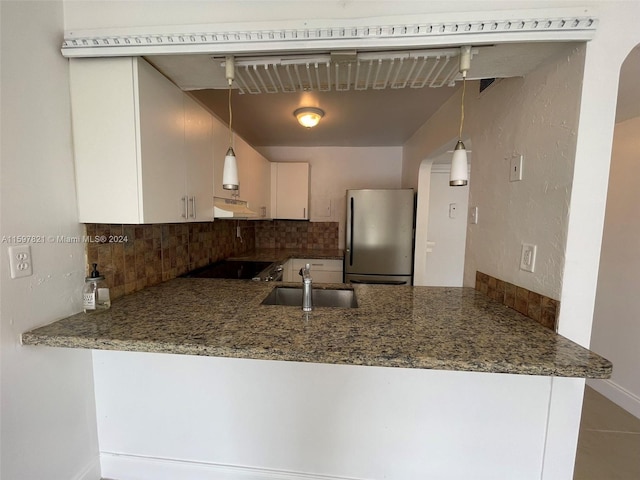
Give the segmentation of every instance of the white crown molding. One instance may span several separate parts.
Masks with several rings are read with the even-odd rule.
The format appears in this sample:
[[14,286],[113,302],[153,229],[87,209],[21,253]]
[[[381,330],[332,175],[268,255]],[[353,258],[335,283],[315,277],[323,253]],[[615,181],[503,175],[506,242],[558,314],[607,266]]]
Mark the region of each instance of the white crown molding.
[[290,22],[257,22],[253,24],[217,24],[176,27],[164,26],[129,29],[104,29],[65,32],[62,52],[64,57],[85,57],[184,54],[237,54],[256,51],[287,52],[315,49],[357,48],[365,40],[368,48],[404,48],[409,47],[474,45],[503,42],[556,41],[586,41],[593,38],[598,22],[594,16],[586,15],[584,9],[579,10],[580,15],[565,9],[540,15],[541,11],[503,12],[489,12],[494,19],[476,18],[487,14],[468,14],[471,20],[451,20],[451,14],[447,15],[448,21],[443,15],[391,17],[355,20],[326,20]]

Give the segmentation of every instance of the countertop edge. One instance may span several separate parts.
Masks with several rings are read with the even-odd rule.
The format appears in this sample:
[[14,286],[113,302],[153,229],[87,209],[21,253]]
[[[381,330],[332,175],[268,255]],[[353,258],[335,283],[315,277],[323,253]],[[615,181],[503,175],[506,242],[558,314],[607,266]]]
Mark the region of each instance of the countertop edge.
[[233,349],[188,343],[167,345],[161,342],[153,342],[146,340],[128,340],[124,341],[98,338],[92,339],[63,336],[41,336],[32,332],[24,332],[22,336],[22,344],[28,346],[44,346],[56,348],[70,348],[96,350],[119,351],[216,357],[261,360],[332,364],[358,366],[369,366],[389,368],[400,368],[506,374],[601,379],[610,378],[612,371],[611,364],[604,368],[593,368],[569,366],[565,368],[554,365],[517,365],[506,363],[489,363],[431,359],[419,361],[413,359],[372,357],[362,355],[356,358],[346,358],[340,355],[295,354],[275,349]]

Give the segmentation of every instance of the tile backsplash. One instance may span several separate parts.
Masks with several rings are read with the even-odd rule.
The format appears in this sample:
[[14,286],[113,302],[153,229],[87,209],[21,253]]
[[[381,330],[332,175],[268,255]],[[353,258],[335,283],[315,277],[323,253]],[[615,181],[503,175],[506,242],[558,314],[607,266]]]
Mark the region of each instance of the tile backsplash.
[[338,222],[267,221],[220,220],[215,222],[141,225],[101,224],[86,224],[86,235],[92,238],[101,238],[105,240],[86,244],[87,268],[94,262],[109,286],[112,299],[125,295],[179,276],[193,269],[233,256],[237,256],[261,248],[338,248]]
[[261,249],[267,248],[272,249],[300,248],[301,249],[337,249],[339,244],[338,234],[339,222],[318,222],[275,220],[273,221],[266,221],[256,222],[256,248]]
[[486,294],[491,298],[498,301],[549,328],[555,331],[557,326],[557,318],[560,306],[560,302],[556,300],[496,278],[481,272],[476,272],[476,280],[475,289]]

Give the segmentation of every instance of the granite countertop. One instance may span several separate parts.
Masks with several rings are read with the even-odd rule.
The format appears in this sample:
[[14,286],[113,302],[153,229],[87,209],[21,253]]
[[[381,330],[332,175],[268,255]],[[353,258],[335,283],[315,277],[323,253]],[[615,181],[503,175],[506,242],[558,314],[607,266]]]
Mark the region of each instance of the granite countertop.
[[[60,347],[117,350],[324,363],[576,377],[609,378],[612,368],[609,361],[553,332],[530,319],[470,288],[354,285],[359,307],[351,309],[333,308],[318,308],[306,315],[297,307],[260,305],[262,301],[276,284],[269,282],[188,278],[178,278],[115,300],[110,310],[89,314],[81,313],[23,334],[23,344]],[[327,284],[322,287],[348,288],[342,284]]]

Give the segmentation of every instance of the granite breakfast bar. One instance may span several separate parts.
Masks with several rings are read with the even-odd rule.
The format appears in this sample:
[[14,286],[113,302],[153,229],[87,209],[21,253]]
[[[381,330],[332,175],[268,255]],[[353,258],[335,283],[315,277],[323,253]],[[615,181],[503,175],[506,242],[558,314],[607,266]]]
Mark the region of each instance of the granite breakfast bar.
[[[555,479],[572,464],[571,446],[561,446],[574,432],[562,410],[563,399],[581,393],[585,377],[606,378],[611,374],[611,363],[472,289],[354,285],[359,308],[317,308],[307,316],[296,307],[261,305],[275,284],[267,282],[178,278],[117,300],[109,311],[89,315],[79,314],[23,334],[24,345],[94,349],[94,375],[103,475],[124,480],[133,465],[158,475],[154,465],[178,478],[213,478],[224,470],[240,476],[248,466],[257,480],[276,472],[285,478],[298,479],[291,471],[335,478],[482,478]],[[212,476],[188,476],[200,468]]]

